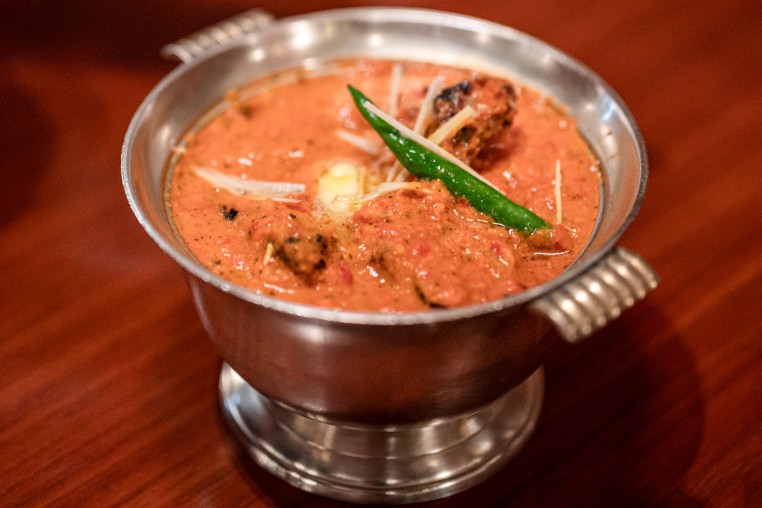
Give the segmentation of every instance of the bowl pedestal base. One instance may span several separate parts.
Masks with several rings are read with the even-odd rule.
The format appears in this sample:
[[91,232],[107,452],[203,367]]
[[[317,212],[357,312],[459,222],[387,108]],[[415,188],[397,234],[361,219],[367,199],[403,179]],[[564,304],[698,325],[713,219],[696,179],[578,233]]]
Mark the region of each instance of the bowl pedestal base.
[[247,453],[264,469],[300,489],[331,498],[358,503],[391,504],[419,502],[444,497],[469,488],[494,473],[521,449],[532,433],[540,413],[544,389],[544,377],[541,367],[520,385],[490,404],[464,414],[402,425],[373,425],[332,420],[297,412],[262,395],[249,385],[228,365],[223,364],[220,380],[221,407],[225,422]]

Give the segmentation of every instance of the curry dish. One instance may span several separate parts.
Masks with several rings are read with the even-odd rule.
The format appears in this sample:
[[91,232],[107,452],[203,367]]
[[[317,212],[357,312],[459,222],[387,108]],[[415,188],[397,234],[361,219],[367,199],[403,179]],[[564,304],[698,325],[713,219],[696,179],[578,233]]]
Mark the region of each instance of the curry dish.
[[[191,130],[174,149],[169,168],[167,207],[178,232],[189,249],[209,270],[234,283],[262,294],[306,304],[357,311],[404,312],[471,305],[496,300],[546,282],[561,273],[582,252],[596,224],[600,198],[600,166],[569,116],[549,98],[521,84],[480,71],[422,63],[358,59],[327,64],[318,71],[295,70],[271,76],[229,94],[221,106]],[[539,216],[547,228],[526,230],[502,224],[437,179],[415,178],[394,155],[354,104],[348,84],[360,90],[385,113],[427,145],[442,151],[512,201]]]

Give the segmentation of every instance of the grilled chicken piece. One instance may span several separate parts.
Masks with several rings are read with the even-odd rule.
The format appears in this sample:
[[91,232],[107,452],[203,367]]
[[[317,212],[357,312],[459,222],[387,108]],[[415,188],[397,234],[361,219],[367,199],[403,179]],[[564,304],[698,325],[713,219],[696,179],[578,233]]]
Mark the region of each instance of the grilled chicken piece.
[[435,98],[433,106],[433,120],[428,127],[426,134],[428,136],[461,110],[468,105],[476,111],[477,115],[451,137],[442,142],[441,146],[469,165],[479,155],[480,151],[499,135],[503,130],[511,125],[515,114],[516,90],[510,82],[499,78],[477,75],[472,78],[446,88]]
[[284,265],[307,282],[313,282],[318,272],[326,267],[326,260],[325,255],[329,245],[328,240],[319,231],[308,235],[290,236],[283,239],[271,240],[274,247],[275,256],[282,261]]
[[327,265],[328,257],[335,242],[335,227],[317,220],[309,213],[295,211],[286,216],[282,214],[265,214],[253,221],[250,227],[251,237],[259,243],[272,245],[272,253],[283,265],[306,283],[311,285],[317,281]]

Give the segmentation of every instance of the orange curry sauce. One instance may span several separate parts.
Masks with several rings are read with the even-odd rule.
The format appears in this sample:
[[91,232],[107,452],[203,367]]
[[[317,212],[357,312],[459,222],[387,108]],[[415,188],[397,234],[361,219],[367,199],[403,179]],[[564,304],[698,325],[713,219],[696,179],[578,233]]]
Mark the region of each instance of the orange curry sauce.
[[[530,239],[499,225],[461,199],[454,198],[439,181],[427,181],[359,203],[347,214],[339,217],[323,211],[315,203],[319,177],[331,161],[350,161],[367,172],[366,181],[380,180],[393,162],[378,136],[356,110],[345,85],[353,85],[388,112],[392,62],[360,59],[337,63],[330,73],[307,77],[302,70],[267,78],[229,96],[226,110],[186,136],[170,169],[169,212],[184,242],[205,267],[229,281],[263,294],[305,304],[360,311],[401,312],[478,304],[521,292],[557,276],[580,254],[595,227],[600,197],[600,166],[570,119],[545,96],[514,82],[518,95],[513,123],[485,148],[486,157],[477,169],[512,200],[527,207],[556,227],[550,234]],[[443,75],[445,87],[474,76],[474,71],[405,61],[402,65],[397,118],[411,127],[433,77]],[[197,176],[199,166],[247,180],[304,183],[304,191],[289,197],[295,202],[283,202],[230,192]],[[336,131],[351,132],[378,146],[379,152],[374,155],[339,136]],[[290,259],[287,253],[292,244],[318,240],[320,249]],[[560,166],[562,218],[557,224],[556,163]]]

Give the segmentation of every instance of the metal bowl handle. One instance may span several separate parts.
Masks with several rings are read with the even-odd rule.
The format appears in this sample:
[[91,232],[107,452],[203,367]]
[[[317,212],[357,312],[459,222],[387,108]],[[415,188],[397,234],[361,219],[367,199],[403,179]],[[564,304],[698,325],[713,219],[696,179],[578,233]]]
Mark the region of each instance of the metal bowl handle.
[[161,55],[166,58],[176,59],[184,63],[188,63],[206,51],[218,45],[225,44],[239,38],[267,27],[274,21],[275,17],[262,9],[253,9],[214,24],[166,46],[161,49]]
[[638,301],[644,298],[647,293],[657,287],[659,278],[652,268],[638,255],[624,248],[615,248],[579,278],[532,302],[530,309],[543,315],[554,323],[560,335],[569,342],[577,342],[589,336],[615,318]]

